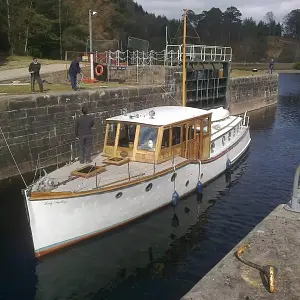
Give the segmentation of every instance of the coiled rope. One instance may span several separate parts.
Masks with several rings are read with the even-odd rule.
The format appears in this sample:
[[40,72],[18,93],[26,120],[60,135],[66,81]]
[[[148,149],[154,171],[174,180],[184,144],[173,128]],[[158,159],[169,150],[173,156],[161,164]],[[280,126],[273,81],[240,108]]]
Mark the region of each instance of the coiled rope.
[[264,266],[263,267],[250,261],[243,258],[242,260],[241,256],[245,250],[250,247],[250,244],[248,244],[238,248],[238,249],[235,253],[235,255],[239,261],[240,260],[243,263],[247,265],[260,271],[265,277],[267,279],[268,287],[269,292],[272,293],[275,291],[275,276],[277,273],[277,268],[273,266],[270,265]]

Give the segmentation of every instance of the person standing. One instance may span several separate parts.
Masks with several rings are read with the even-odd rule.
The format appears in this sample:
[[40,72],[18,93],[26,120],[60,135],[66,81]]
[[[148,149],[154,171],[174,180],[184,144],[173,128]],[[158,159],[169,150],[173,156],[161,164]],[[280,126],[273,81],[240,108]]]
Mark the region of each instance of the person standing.
[[38,62],[36,57],[33,57],[33,61],[29,66],[29,71],[31,74],[31,92],[34,93],[35,93],[35,88],[34,90],[35,83],[35,81],[36,79],[39,85],[40,92],[43,92],[43,86],[42,81],[40,75],[41,64]]
[[274,68],[274,59],[271,59],[270,63],[269,64],[269,73],[271,73],[272,75]]
[[94,125],[94,121],[92,116],[87,114],[88,111],[86,106],[82,106],[82,116],[76,119],[75,130],[76,138],[80,139],[79,140],[79,159],[81,164],[85,163],[83,162],[90,163],[91,161],[91,157],[90,159],[91,154],[92,140],[92,128]]
[[77,74],[80,74],[81,72],[80,66],[79,65],[80,59],[78,56],[76,59],[71,62],[69,69],[69,75],[71,83],[72,89],[74,91],[78,90],[77,89]]

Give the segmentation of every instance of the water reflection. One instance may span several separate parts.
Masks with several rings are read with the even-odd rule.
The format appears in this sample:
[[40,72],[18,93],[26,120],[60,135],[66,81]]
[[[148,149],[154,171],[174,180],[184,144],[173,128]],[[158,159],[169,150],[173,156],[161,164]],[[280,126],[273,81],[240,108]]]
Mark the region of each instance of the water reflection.
[[278,92],[279,96],[296,96],[300,95],[300,73],[281,73],[279,74],[278,83]]
[[280,96],[277,105],[249,113],[252,141],[249,151],[230,172],[223,175],[204,189],[203,200],[193,195],[181,201],[175,209],[171,206],[123,228],[84,242],[38,261],[35,260],[24,207],[20,192],[21,184],[18,180],[12,182],[8,190],[1,181],[0,190],[1,197],[0,206],[1,246],[0,299],[44,300],[79,299],[166,299],[178,299],[185,293],[273,208],[288,199],[291,190],[295,166],[299,162],[300,134],[300,97]]
[[258,110],[248,112],[250,119],[249,125],[250,125],[251,132],[254,130],[261,130],[261,129],[265,130],[271,128],[274,124],[278,106],[279,105],[275,104]]
[[187,249],[193,247],[195,241],[201,238],[202,228],[207,221],[206,212],[218,199],[226,194],[238,181],[245,169],[246,154],[239,164],[234,166],[228,179],[228,174],[220,177],[205,189],[202,201],[197,201],[197,196],[193,195],[179,202],[177,208],[168,207],[121,229],[113,231],[109,234],[86,241],[74,247],[41,259],[35,268],[38,279],[36,295],[38,299],[48,300],[53,299],[68,299],[76,294],[76,299],[90,299],[94,295],[102,295],[108,292],[127,278],[139,276],[143,273],[149,273],[153,276],[163,276],[165,263],[169,261],[176,263]]

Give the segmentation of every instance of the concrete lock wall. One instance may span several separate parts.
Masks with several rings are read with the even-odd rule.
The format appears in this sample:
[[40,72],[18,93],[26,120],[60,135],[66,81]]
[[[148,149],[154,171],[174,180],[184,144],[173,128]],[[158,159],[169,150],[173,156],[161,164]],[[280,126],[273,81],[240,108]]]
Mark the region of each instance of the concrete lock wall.
[[234,78],[230,79],[228,87],[227,96],[227,101],[231,114],[238,114],[268,106],[277,103],[278,81],[278,74],[273,74],[275,75],[257,76],[238,78]]

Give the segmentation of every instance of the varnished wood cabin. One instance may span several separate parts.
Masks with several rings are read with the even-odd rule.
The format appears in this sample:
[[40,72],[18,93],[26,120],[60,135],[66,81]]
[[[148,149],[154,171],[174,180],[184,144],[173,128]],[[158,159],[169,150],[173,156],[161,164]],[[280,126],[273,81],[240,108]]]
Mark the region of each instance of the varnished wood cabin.
[[120,165],[128,161],[145,162],[158,164],[171,159],[176,156],[181,156],[188,159],[195,160],[204,160],[210,157],[211,122],[211,114],[204,110],[194,108],[178,106],[164,106],[138,111],[107,119],[106,131],[104,145],[103,155],[107,156],[106,163]]

